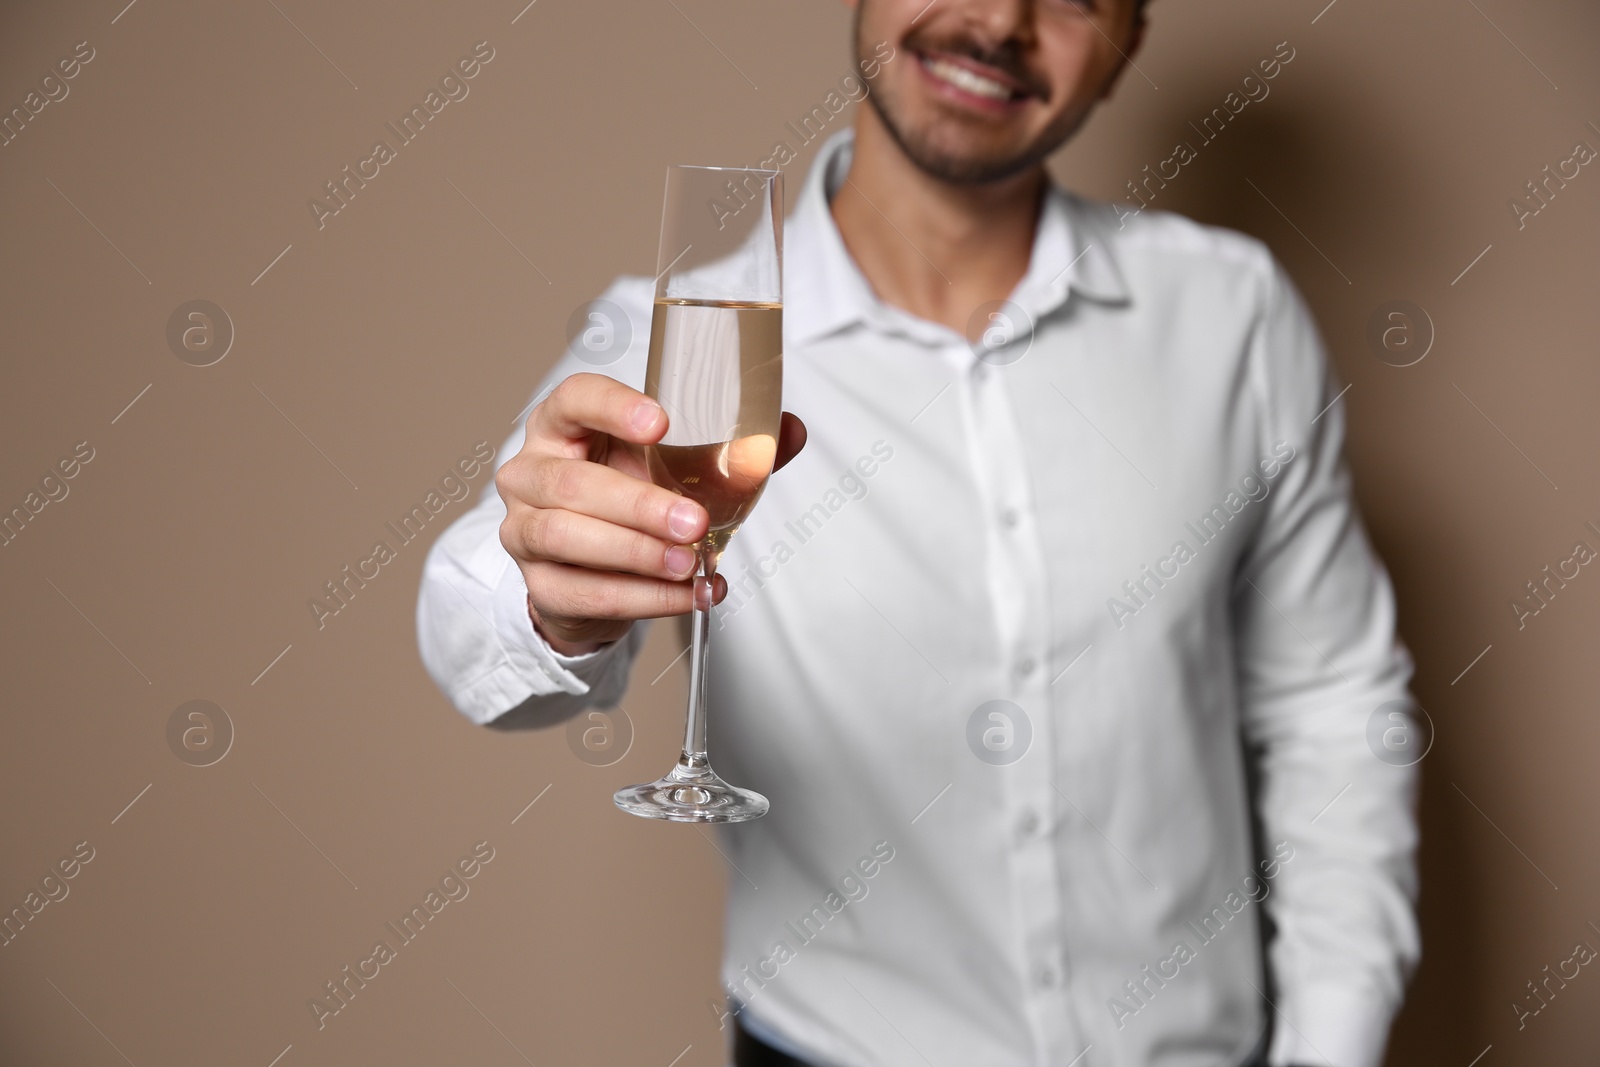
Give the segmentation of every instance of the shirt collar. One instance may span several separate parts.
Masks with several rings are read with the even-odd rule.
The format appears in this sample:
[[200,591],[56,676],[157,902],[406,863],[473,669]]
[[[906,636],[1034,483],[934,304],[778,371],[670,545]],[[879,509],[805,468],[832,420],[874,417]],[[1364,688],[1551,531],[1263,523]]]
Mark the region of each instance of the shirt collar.
[[[846,249],[828,204],[844,180],[852,157],[854,130],[847,128],[832,135],[819,150],[801,190],[785,234],[785,321],[790,343],[798,347],[858,323],[908,326],[913,333],[949,331],[882,303]],[[1047,188],[1027,272],[1010,297],[1035,323],[1064,305],[1072,291],[1090,299],[1110,303],[1126,302],[1131,295],[1111,250],[1111,233],[1103,210],[1052,182]]]

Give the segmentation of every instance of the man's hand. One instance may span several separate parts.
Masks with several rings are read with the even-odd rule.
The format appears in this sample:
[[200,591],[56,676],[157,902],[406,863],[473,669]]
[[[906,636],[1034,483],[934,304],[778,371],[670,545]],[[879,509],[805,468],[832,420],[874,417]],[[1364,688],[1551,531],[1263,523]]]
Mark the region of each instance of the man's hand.
[[[657,402],[603,374],[579,373],[566,378],[529,414],[523,449],[497,471],[496,486],[508,509],[499,538],[521,570],[527,588],[531,622],[559,654],[582,655],[626,634],[635,619],[680,615],[693,609],[694,543],[705,534],[709,518],[703,506],[650,482],[642,447],[659,441],[667,431],[668,417]],[[782,467],[804,446],[807,431],[797,416],[783,412],[774,470]],[[714,604],[726,596],[727,584],[720,575],[715,579]]]

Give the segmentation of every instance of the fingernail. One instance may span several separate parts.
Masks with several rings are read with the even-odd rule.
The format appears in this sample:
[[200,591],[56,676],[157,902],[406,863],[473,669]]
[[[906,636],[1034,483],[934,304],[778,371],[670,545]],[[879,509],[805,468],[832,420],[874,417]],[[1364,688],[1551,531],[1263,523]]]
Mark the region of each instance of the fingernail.
[[665,563],[669,573],[682,577],[689,575],[693,571],[695,564],[695,553],[690,549],[680,545],[675,545],[666,550]]
[[669,513],[668,522],[669,529],[676,538],[687,540],[692,536],[698,525],[698,507],[688,501],[674,505]]
[[649,431],[656,423],[660,409],[659,405],[653,401],[645,400],[637,404],[631,418],[631,424],[635,432],[643,434]]

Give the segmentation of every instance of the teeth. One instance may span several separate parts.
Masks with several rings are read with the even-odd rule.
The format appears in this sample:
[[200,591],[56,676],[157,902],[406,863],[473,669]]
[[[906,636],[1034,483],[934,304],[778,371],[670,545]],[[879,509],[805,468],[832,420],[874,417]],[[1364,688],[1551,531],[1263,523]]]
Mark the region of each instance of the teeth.
[[924,57],[922,61],[925,68],[942,80],[975,95],[996,100],[1008,100],[1012,95],[1010,88],[996,81],[979,75],[965,67],[934,57]]

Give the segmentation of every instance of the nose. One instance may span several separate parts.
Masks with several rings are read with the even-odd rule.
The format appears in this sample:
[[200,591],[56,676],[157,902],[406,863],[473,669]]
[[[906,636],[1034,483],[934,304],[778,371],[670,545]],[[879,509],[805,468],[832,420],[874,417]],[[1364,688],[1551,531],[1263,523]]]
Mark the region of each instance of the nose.
[[1033,44],[1035,34],[1036,0],[965,0],[963,7],[963,20],[968,31],[988,49],[995,50],[1009,42],[1024,45]]

